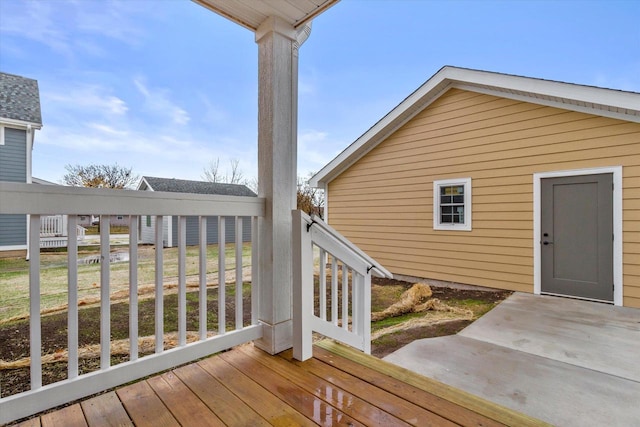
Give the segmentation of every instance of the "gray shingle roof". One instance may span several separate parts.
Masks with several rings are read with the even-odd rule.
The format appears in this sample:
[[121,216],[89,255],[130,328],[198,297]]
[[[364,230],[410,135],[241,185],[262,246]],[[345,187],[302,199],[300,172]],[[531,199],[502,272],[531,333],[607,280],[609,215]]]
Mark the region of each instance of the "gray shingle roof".
[[222,195],[245,196],[256,197],[257,195],[246,186],[238,184],[216,183],[201,181],[196,181],[164,178],[144,176],[142,179],[148,183],[154,191],[177,192],[199,194]]
[[0,118],[4,118],[42,125],[42,121],[40,104],[38,83],[36,80],[6,73],[0,72]]

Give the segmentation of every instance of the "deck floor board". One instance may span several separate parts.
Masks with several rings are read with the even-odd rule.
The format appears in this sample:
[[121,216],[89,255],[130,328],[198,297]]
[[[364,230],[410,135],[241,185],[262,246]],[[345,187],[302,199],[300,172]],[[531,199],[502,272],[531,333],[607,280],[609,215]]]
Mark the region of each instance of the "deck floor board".
[[199,362],[199,365],[212,375],[254,410],[261,414],[271,425],[311,426],[315,425],[312,421],[305,417],[298,411],[294,408],[284,404],[284,402],[263,388],[257,383],[240,371],[219,357],[212,357]]
[[213,412],[178,378],[174,372],[167,372],[161,375],[150,378],[146,381],[181,425],[197,425],[203,427],[223,427],[225,424],[219,419],[217,415]]
[[115,392],[112,391],[81,402],[81,407],[87,422],[90,427],[109,427],[113,426],[124,427],[134,427],[130,419],[120,400],[118,398]]
[[[486,417],[462,406],[430,393],[425,393],[424,391],[379,372],[318,347],[314,351],[314,359],[335,366],[368,384],[386,391],[405,401],[418,405],[448,419],[455,424],[468,425],[478,425],[496,427],[503,424]],[[291,361],[296,364],[299,362]]]
[[129,385],[23,422],[20,426],[135,426],[171,427],[176,426],[312,426],[316,425],[387,426],[449,426],[453,425],[494,427],[504,425],[540,426],[544,424],[426,378],[416,379],[385,362],[336,344],[314,345],[314,358],[304,362],[293,361],[291,350],[272,357],[248,344]]
[[363,426],[364,424],[358,422],[341,411],[335,408],[322,399],[317,398],[295,383],[282,376],[265,366],[256,362],[241,351],[222,353],[220,357],[254,379],[258,384],[290,406],[295,408],[305,416],[315,423],[323,425],[354,426]]
[[366,425],[403,426],[411,425],[378,408],[368,401],[331,384],[328,386],[325,380],[314,375],[310,372],[292,364],[283,358],[279,357],[269,357],[266,353],[251,347],[243,347],[242,351],[268,368],[281,375],[288,380],[298,385],[316,397],[323,400],[328,404]]
[[179,368],[174,371],[177,376],[227,425],[243,425],[259,427],[265,427],[271,425],[253,409],[197,364],[191,364]]
[[149,384],[145,381],[141,381],[117,390],[116,393],[123,404],[133,423],[138,427],[176,427],[180,425],[153,390]]
[[42,427],[55,427],[64,425],[66,427],[87,427],[88,425],[85,418],[80,404],[73,404],[75,405],[68,406],[60,410],[46,414],[41,419],[41,423]]

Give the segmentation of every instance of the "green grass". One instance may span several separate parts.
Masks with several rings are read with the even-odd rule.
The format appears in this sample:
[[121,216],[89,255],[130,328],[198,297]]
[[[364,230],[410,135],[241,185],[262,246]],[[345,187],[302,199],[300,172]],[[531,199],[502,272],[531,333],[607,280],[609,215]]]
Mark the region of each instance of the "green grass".
[[378,321],[372,323],[372,331],[374,331],[397,325],[416,318],[420,318],[425,316],[425,312],[420,312],[418,313],[410,313],[394,317],[392,317]]
[[[29,263],[23,259],[9,258],[0,260],[0,323],[7,319],[28,314],[29,308]],[[68,282],[67,256],[66,252],[42,252],[40,266],[41,310],[49,309],[67,304]],[[78,294],[80,300],[100,297],[100,264],[78,265]],[[138,260],[138,286],[152,285],[155,281],[155,248],[151,246],[140,246]],[[110,293],[129,290],[129,262],[110,264]],[[164,248],[163,253],[163,278],[165,285],[177,283],[178,273],[178,248]],[[189,246],[187,250],[186,270],[187,282],[197,282],[199,273],[199,250],[197,246]],[[218,245],[210,245],[207,249],[207,274],[214,274],[218,272]],[[225,251],[225,269],[230,270],[235,269],[235,245],[229,244]],[[251,261],[251,248],[247,243],[243,248],[243,267],[249,266]],[[95,248],[79,251],[79,259],[96,254]],[[117,251],[126,251],[126,248],[121,248]]]
[[[129,227],[127,226],[121,226],[111,225],[110,228],[110,234],[128,234],[129,232]],[[88,226],[84,227],[86,231],[85,232],[86,235],[96,235],[100,234],[99,226],[97,225],[91,225],[93,226]]]

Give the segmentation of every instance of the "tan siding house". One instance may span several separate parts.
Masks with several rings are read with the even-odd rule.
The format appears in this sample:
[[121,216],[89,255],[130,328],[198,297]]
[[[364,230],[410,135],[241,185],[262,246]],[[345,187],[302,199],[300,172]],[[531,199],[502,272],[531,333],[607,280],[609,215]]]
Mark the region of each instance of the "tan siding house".
[[395,274],[534,293],[566,295],[640,308],[640,94],[450,67],[446,66],[316,175],[310,184],[325,188],[328,222]]

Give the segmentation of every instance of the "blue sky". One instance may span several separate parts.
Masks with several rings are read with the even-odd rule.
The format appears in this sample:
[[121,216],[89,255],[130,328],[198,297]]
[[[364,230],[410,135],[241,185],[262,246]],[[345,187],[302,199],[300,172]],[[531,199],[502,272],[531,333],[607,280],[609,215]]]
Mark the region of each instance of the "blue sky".
[[[257,175],[257,48],[253,33],[187,0],[42,0],[36,1],[0,0],[0,70],[39,80],[44,128],[37,133],[33,157],[33,176],[59,183],[66,164],[115,163],[132,168],[136,174],[200,180],[204,166],[218,158],[222,169],[227,169],[231,159],[239,159],[242,172],[249,178]],[[311,35],[301,48],[299,67],[299,175],[318,170],[444,65],[458,66],[640,92],[640,1],[516,1],[343,0],[314,21]]]

